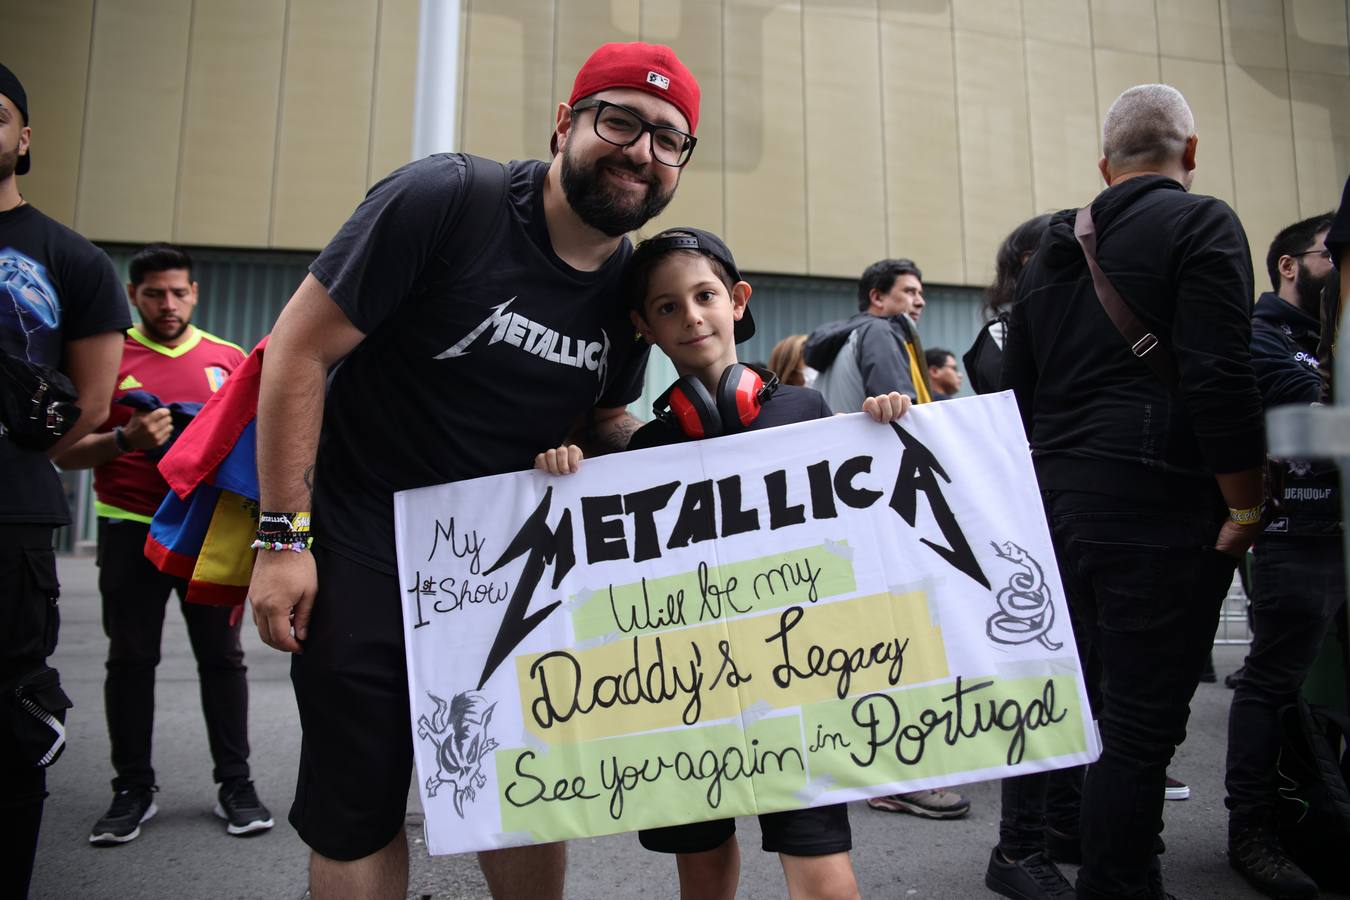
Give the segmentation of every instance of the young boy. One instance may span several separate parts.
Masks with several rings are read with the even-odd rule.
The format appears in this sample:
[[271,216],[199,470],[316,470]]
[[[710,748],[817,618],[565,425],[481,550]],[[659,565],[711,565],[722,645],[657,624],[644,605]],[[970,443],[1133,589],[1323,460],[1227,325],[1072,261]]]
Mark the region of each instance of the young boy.
[[[695,228],[668,229],[639,245],[630,262],[626,282],[633,324],[647,341],[658,346],[669,357],[682,379],[692,377],[706,388],[705,405],[715,407],[724,373],[737,362],[736,345],[754,335],[754,325],[747,306],[752,287],[742,280],[729,250],[717,236]],[[850,859],[851,835],[845,804],[760,815],[764,850],[779,853],[792,900],[859,897]],[[733,818],[639,831],[639,840],[649,850],[676,854],[682,899],[732,900],[737,889],[740,857]],[[821,394],[808,388],[780,385],[773,392],[760,392],[761,400],[741,404],[741,424],[719,422],[719,415],[698,416],[687,402],[670,401],[670,410],[635,432],[627,449],[639,449],[681,442],[720,431],[755,430],[831,416],[831,411]],[[908,411],[910,398],[897,392],[865,399],[862,409],[878,422],[890,422]],[[578,447],[567,445],[537,455],[535,466],[553,474],[567,474],[578,470],[582,456]],[[686,393],[701,393],[690,384]]]

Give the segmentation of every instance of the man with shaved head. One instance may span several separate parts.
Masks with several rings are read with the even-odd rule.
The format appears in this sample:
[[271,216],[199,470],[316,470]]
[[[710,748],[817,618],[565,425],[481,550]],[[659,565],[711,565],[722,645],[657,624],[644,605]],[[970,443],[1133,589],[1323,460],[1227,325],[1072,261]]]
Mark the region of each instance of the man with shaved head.
[[[1112,104],[1103,122],[1101,172],[1107,187],[1086,209],[1058,212],[1019,283],[1006,341],[1003,380],[1016,394],[1028,434],[1081,657],[1097,652],[1103,674],[1091,690],[1103,744],[1102,758],[1091,767],[1083,791],[1077,898],[1164,898],[1159,854],[1166,766],[1184,735],[1189,709],[1237,563],[1261,529],[1264,438],[1261,403],[1249,358],[1253,277],[1247,239],[1233,210],[1220,200],[1190,193],[1198,142],[1193,116],[1182,94],[1164,84],[1129,88]],[[1001,858],[997,849],[989,870],[990,886],[1008,896],[1074,896],[1067,884],[1032,883],[1025,860]]]

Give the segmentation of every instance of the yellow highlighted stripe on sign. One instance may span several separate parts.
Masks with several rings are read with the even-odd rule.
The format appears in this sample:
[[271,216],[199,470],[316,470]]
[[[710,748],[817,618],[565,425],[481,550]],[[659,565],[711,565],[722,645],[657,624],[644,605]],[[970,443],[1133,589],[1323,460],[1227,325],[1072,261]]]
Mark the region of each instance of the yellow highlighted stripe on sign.
[[898,595],[887,593],[811,605],[791,606],[759,615],[656,634],[636,635],[586,650],[559,650],[515,657],[526,728],[549,744],[565,744],[726,719],[760,702],[779,709],[944,678],[949,674],[941,631],[932,622],[923,592]]

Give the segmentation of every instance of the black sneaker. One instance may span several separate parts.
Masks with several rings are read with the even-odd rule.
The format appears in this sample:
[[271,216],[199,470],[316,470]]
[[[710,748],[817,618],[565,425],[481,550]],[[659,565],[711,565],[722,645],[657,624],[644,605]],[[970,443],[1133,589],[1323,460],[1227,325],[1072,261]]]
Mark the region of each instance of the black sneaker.
[[1165,776],[1164,795],[1165,800],[1180,801],[1189,799],[1191,791],[1188,785],[1168,775]]
[[1240,829],[1229,835],[1228,850],[1230,865],[1259,891],[1278,900],[1309,900],[1318,896],[1318,885],[1287,856],[1273,831],[1258,825]]
[[992,851],[985,878],[985,884],[991,891],[1014,900],[1072,900],[1076,895],[1074,888],[1054,864],[1041,852],[1016,861],[1006,861],[997,847]]
[[157,789],[153,788],[132,788],[116,792],[108,811],[94,825],[89,838],[90,844],[106,846],[121,844],[134,840],[140,835],[140,825],[157,814],[157,808],[153,800],[153,792]]
[[219,790],[217,803],[214,809],[214,814],[226,821],[228,834],[238,836],[243,836],[271,829],[274,823],[271,813],[260,801],[252,782],[247,779],[238,779],[222,784]]

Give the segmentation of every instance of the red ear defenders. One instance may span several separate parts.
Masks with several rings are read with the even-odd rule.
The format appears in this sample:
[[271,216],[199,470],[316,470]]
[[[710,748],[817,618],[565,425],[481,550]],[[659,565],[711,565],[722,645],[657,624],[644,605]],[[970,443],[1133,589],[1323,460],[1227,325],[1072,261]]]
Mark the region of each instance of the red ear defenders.
[[763,406],[780,386],[776,375],[767,369],[735,363],[726,368],[719,381],[716,397],[712,396],[702,382],[694,376],[685,376],[669,388],[654,402],[653,411],[657,419],[677,428],[690,439],[699,439],[743,432],[758,416]]

